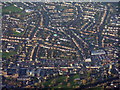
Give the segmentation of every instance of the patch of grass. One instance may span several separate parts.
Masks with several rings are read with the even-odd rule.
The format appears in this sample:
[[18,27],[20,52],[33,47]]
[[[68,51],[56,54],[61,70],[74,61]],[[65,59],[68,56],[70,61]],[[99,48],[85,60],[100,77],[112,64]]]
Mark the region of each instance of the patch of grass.
[[103,90],[103,88],[101,87],[97,87],[88,89],[86,90]]
[[[44,83],[43,84],[44,86],[49,87],[49,85],[52,85],[54,83],[58,84],[62,82],[64,82],[64,81],[66,77],[64,76],[60,76],[59,78],[51,79],[47,81]],[[55,86],[56,87],[59,85]]]
[[[73,88],[73,85],[75,87],[75,86],[78,86],[78,84],[76,82],[74,82],[74,79],[79,78],[79,74],[73,75],[69,77],[69,78],[67,82],[65,81],[66,80],[66,76],[61,76],[53,79],[51,79],[45,82],[43,84],[45,87],[49,87],[49,84],[52,88]],[[67,84],[70,83],[70,86],[68,87]],[[55,86],[53,84],[55,84]],[[52,85],[53,85],[53,86]]]
[[12,56],[16,54],[16,52],[14,51],[10,51],[12,52],[3,52],[2,54],[2,58],[10,58],[10,56]]
[[22,36],[24,32],[19,33],[14,31],[13,30],[13,35],[16,36]]
[[55,88],[67,88],[67,86],[65,85],[59,85],[57,86],[53,87]]
[[51,83],[53,80],[53,79],[49,80],[47,82],[43,83],[43,85],[48,87]]
[[55,81],[58,83],[63,82],[66,78],[66,76],[62,76],[60,77]]
[[12,5],[5,7],[2,8],[2,13],[5,14],[14,13],[23,11],[21,9]]
[[17,14],[21,15],[29,15],[31,13],[21,12]]
[[74,78],[79,78],[79,77],[78,73],[77,75],[74,75],[73,78],[76,79]]
[[76,75],[70,76],[70,81],[74,81],[74,79],[79,78],[79,75],[77,73]]

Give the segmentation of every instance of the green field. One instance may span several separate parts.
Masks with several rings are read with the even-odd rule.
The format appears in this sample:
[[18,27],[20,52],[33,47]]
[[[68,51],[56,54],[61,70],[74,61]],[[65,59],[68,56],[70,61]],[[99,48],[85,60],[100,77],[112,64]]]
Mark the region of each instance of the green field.
[[10,56],[12,56],[16,54],[16,52],[14,51],[10,51],[12,52],[3,52],[2,54],[2,58],[10,58]]
[[4,14],[15,13],[23,11],[19,8],[12,5],[5,7],[2,8],[2,13]]
[[[56,78],[52,79],[49,80],[41,84],[45,85],[43,86],[45,87],[58,88],[74,88],[72,87],[76,88],[74,87],[79,86],[75,81],[74,83],[74,79],[79,78],[79,75],[77,74],[75,75],[73,75],[68,78],[65,76],[60,76]],[[67,82],[66,80],[67,78]]]
[[89,90],[104,90],[104,88],[102,87],[93,87],[95,88],[86,89]]
[[14,31],[13,30],[13,35],[16,36],[21,36],[25,33],[23,32],[19,33]]

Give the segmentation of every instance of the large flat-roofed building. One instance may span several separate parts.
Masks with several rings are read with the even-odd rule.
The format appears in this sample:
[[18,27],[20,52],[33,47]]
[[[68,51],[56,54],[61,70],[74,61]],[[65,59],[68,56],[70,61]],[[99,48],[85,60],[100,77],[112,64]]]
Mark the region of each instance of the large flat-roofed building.
[[85,58],[85,62],[91,62],[91,58],[87,58],[86,60]]
[[100,55],[105,54],[107,53],[103,50],[96,50],[94,51],[93,52],[92,50],[91,55]]

